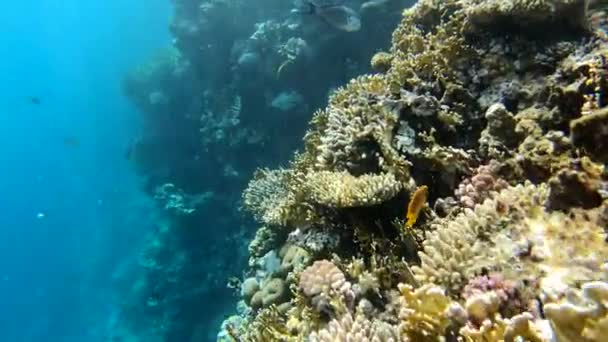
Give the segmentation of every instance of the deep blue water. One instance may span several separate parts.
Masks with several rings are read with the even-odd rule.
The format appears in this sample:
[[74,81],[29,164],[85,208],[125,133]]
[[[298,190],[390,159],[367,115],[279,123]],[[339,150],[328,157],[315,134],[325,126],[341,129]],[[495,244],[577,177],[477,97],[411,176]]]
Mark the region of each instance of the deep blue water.
[[[124,1],[118,0],[26,0],[4,2],[0,17],[0,270],[0,342],[36,341],[101,341],[116,302],[114,277],[129,266],[125,264],[134,251],[142,232],[151,228],[151,207],[142,194],[132,166],[124,157],[125,149],[138,130],[137,112],[121,94],[121,79],[127,71],[158,49],[169,44],[168,26],[169,0]],[[39,97],[40,105],[30,103],[31,96]]]

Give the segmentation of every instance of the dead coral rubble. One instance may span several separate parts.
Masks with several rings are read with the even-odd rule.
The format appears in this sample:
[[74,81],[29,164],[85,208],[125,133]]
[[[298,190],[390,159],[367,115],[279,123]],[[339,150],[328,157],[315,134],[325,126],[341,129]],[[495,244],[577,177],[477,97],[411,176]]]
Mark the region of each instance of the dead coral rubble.
[[[605,294],[608,285],[606,229],[608,220],[607,183],[603,164],[606,160],[606,99],[605,62],[608,45],[588,22],[588,1],[577,0],[422,0],[405,12],[401,23],[394,32],[390,51],[379,53],[371,62],[381,74],[359,77],[331,95],[328,106],[315,114],[305,138],[305,148],[285,171],[261,171],[244,193],[245,204],[263,224],[272,223],[293,238],[274,239],[275,249],[310,230],[335,231],[333,249],[309,249],[312,265],[285,276],[293,289],[288,309],[271,317],[267,308],[245,316],[252,325],[241,330],[243,341],[259,341],[258,336],[277,341],[488,341],[601,341],[607,336]],[[416,188],[423,185],[429,188],[429,207],[423,220],[412,228],[404,224],[408,200]],[[439,213],[429,208],[438,207],[451,206]],[[541,29],[552,36],[531,31]],[[262,335],[260,322],[266,324]]]

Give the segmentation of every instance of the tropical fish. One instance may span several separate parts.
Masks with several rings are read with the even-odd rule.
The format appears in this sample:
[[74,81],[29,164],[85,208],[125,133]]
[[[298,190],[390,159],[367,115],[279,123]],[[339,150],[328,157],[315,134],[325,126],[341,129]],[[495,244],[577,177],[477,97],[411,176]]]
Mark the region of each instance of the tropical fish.
[[356,11],[349,7],[342,5],[343,1],[313,0],[302,0],[296,2],[297,11],[298,13],[315,15],[330,25],[338,29],[349,32],[358,31],[361,27],[361,20],[359,15]]
[[424,185],[417,188],[415,192],[412,195],[408,205],[406,216],[406,227],[411,228],[416,222],[418,218],[419,214],[422,209],[426,204],[428,196],[428,187]]

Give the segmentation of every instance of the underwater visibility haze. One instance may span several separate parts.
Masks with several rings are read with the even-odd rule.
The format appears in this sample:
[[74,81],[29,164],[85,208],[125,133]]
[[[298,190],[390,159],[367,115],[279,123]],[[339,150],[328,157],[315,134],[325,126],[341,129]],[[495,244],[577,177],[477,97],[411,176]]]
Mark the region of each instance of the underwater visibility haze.
[[126,72],[149,54],[170,42],[167,26],[171,5],[162,0],[143,3],[116,1],[27,1],[5,3],[0,17],[1,82],[0,157],[0,204],[0,341],[10,342],[33,341],[108,341],[104,336],[109,317],[120,310],[114,288],[114,275],[120,265],[133,258],[142,233],[151,229],[152,204],[144,193],[130,163],[123,156],[126,147],[139,131],[137,112],[122,93],[121,82]]
[[0,246],[0,341],[243,342],[516,342],[607,342],[608,336],[608,3],[604,0],[158,0],[145,2],[61,2],[29,1],[11,4],[1,16],[3,97]]

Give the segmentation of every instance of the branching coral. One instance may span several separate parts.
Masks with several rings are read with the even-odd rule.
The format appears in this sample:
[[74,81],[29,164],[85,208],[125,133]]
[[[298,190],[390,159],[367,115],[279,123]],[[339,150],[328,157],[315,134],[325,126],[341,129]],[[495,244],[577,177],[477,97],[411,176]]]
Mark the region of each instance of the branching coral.
[[312,305],[320,312],[331,312],[335,310],[344,309],[337,306],[352,305],[353,295],[350,282],[346,281],[345,277],[341,270],[335,266],[332,262],[325,260],[320,260],[315,262],[300,274],[299,287],[305,296],[311,299]]
[[433,283],[444,286],[452,293],[458,293],[467,280],[478,274],[485,267],[493,268],[502,266],[512,255],[500,255],[488,249],[488,244],[482,240],[501,230],[511,220],[520,220],[534,211],[539,209],[546,196],[546,188],[529,185],[505,189],[492,200],[488,200],[473,210],[468,210],[445,225],[437,227],[435,231],[429,233],[424,243],[423,252],[420,253],[421,265],[412,267],[419,282],[424,283]]
[[[586,0],[446,0],[422,0],[405,12],[402,22],[394,32],[390,51],[377,54],[371,64],[383,74],[359,77],[331,95],[328,106],[315,114],[305,138],[305,148],[285,171],[262,171],[246,192],[245,201],[263,222],[283,225],[291,237],[333,230],[337,243],[310,256],[314,259],[335,253],[335,262],[320,259],[305,269],[290,272],[299,289],[293,301],[318,315],[315,329],[296,329],[302,337],[312,330],[311,341],[345,341],[351,339],[426,341],[458,339],[465,341],[544,341],[536,326],[543,304],[560,300],[569,288],[602,278],[608,251],[605,236],[608,205],[602,194],[607,187],[604,169],[595,162],[603,162],[604,112],[602,71],[596,64],[600,44],[585,27]],[[392,224],[403,222],[403,206],[416,184],[428,184],[430,203],[446,203],[446,197],[455,193],[457,200],[441,219],[429,208],[429,218],[419,223],[419,235],[408,241]],[[563,25],[550,40],[523,30]],[[375,336],[376,327],[395,328],[398,324],[399,335]],[[341,270],[343,257],[351,261],[348,280]],[[365,313],[352,309],[357,301],[366,308]],[[594,63],[575,64],[581,55]],[[393,289],[399,282],[400,297]]]
[[509,319],[504,318],[498,313],[499,303],[498,296],[493,292],[486,292],[475,296],[466,301],[466,310],[469,321],[466,326],[460,329],[460,333],[468,342],[497,342],[501,341],[508,342],[512,342],[519,341],[518,337],[524,338],[522,340],[533,342],[545,342],[546,340],[541,334],[535,325],[533,316],[527,312],[515,316]]
[[329,322],[328,326],[318,332],[313,332],[309,337],[309,342],[337,342],[360,341],[389,342],[397,342],[401,340],[397,329],[387,323],[376,320],[371,320],[362,314],[356,314],[354,318],[349,312],[340,317],[340,319],[335,319]]
[[439,340],[445,333],[447,328],[450,323],[450,319],[446,313],[450,305],[451,300],[447,297],[442,289],[436,286],[430,285],[425,285],[415,290],[409,285],[399,284],[400,295],[400,304],[401,308],[399,316],[402,321],[401,328],[403,334],[413,341],[432,341]]
[[597,342],[604,341],[608,333],[608,283],[601,281],[584,283],[581,291],[573,291],[568,298],[561,303],[553,303],[545,305],[544,311],[551,324],[556,335],[556,340],[560,342]]
[[289,171],[281,170],[270,170],[265,169],[257,171],[247,188],[243,194],[243,201],[244,207],[254,214],[257,220],[270,225],[277,225],[281,224],[285,221],[284,214],[289,202],[289,190],[287,187],[287,178],[290,176]]
[[608,246],[605,242],[602,213],[602,208],[584,213],[572,212],[569,216],[559,212],[545,212],[544,205],[548,195],[547,187],[527,185],[507,188],[471,211],[467,211],[430,234],[424,244],[424,251],[420,253],[421,265],[413,267],[414,272],[420,282],[436,283],[447,287],[452,294],[457,294],[467,280],[485,270],[490,269],[501,270],[506,276],[518,278],[527,275],[539,279],[541,290],[549,294],[560,293],[563,288],[580,281],[596,279],[605,259],[608,258]]

